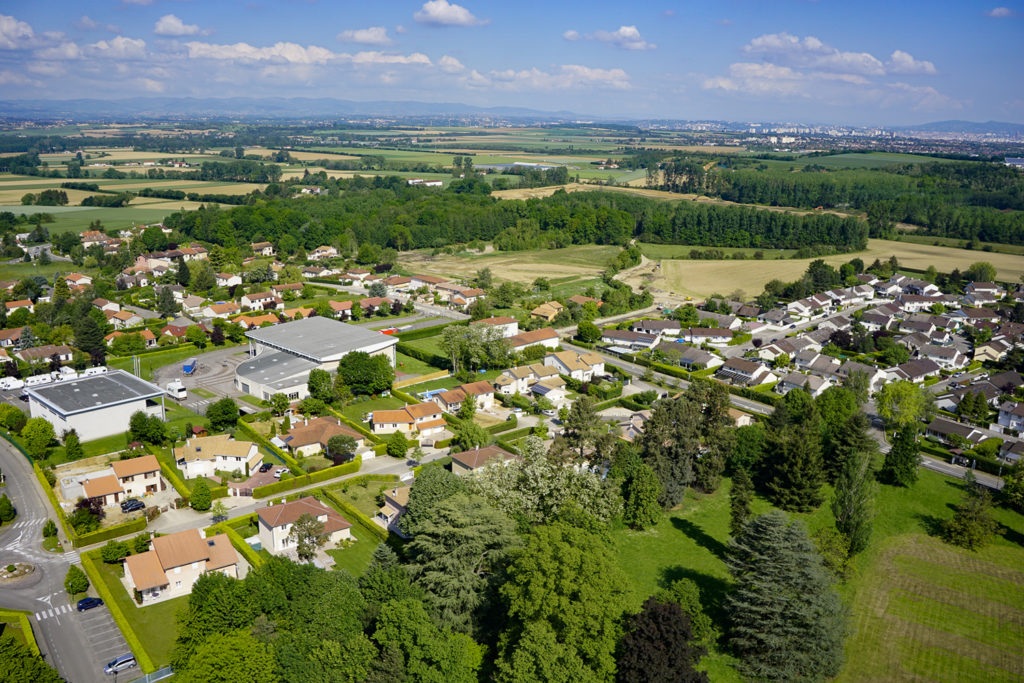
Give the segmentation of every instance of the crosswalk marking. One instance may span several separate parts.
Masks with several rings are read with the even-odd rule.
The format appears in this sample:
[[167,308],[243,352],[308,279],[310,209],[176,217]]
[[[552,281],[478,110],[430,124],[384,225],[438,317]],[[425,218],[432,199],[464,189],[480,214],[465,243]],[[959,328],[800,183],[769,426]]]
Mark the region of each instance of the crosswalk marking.
[[51,609],[43,610],[35,613],[34,615],[37,620],[42,620],[58,616],[64,614],[70,613],[73,609],[71,605],[66,604]]

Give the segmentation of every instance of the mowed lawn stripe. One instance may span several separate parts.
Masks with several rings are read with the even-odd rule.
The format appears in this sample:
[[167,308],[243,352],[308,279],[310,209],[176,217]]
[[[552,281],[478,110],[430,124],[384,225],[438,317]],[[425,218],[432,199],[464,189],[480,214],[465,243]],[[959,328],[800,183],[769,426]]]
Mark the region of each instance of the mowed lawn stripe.
[[[988,601],[979,601],[964,594],[956,594],[962,597],[957,604],[949,603],[937,598],[896,588],[891,595],[887,612],[897,617],[913,621],[921,625],[968,638],[990,646],[1020,652],[1020,644],[1024,642],[1024,625],[1021,613],[1004,609]],[[974,604],[976,608],[972,609],[962,603]]]
[[[923,648],[916,644],[901,646],[903,658],[909,665],[905,674],[913,674],[916,678],[944,683],[1018,683],[1021,679],[1020,674],[1003,668],[987,666],[968,655],[961,655],[940,646]],[[900,678],[893,675],[893,680]]]
[[1020,590],[1024,579],[1016,581],[986,575],[982,572],[958,571],[943,563],[916,558],[901,556],[895,559],[896,564],[902,574],[912,576],[935,585],[964,593],[979,598],[1000,603],[1018,610],[1024,610],[1024,590]]

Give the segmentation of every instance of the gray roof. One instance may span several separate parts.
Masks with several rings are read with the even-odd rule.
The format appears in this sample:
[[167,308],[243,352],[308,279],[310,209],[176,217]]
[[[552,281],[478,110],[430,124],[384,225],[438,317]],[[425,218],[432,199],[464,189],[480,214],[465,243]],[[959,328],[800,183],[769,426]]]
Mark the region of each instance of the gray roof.
[[397,338],[321,316],[315,316],[281,324],[252,330],[245,333],[248,338],[258,343],[319,363],[327,362],[339,359],[347,353],[354,351],[374,351],[397,344]]
[[56,412],[64,416],[85,412],[113,405],[159,397],[163,395],[163,391],[157,386],[121,370],[111,370],[106,373],[25,389],[29,397],[52,408]]
[[292,387],[299,383],[306,383],[309,372],[319,366],[318,363],[284,352],[274,352],[262,354],[239,365],[236,370],[236,375],[242,380],[260,384],[276,389]]

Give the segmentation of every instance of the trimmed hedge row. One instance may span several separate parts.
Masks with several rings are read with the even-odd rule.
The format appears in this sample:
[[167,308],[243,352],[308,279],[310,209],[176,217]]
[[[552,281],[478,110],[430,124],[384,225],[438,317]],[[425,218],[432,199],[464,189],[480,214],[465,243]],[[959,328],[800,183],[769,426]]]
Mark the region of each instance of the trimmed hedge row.
[[189,498],[191,492],[183,480],[173,468],[160,457],[155,448],[149,447],[150,453],[156,457],[160,465],[162,474],[172,485],[178,493],[181,498]]
[[73,530],[67,522],[66,518],[52,488],[46,478],[38,463],[33,462],[33,468],[38,479],[49,501],[53,508],[61,526],[69,540],[73,540],[75,537]]
[[316,472],[299,476],[286,480],[254,488],[252,493],[254,498],[263,498],[287,491],[359,471],[362,459],[359,454],[350,462],[325,469]]
[[435,367],[450,370],[450,360],[438,354],[412,346],[407,343],[400,341],[396,347],[397,352],[421,361]]
[[410,341],[439,335],[446,327],[454,325],[469,325],[464,321],[454,321],[428,327],[398,333],[396,336],[400,342]]
[[327,489],[320,489],[326,499],[336,507],[340,513],[344,514],[349,521],[356,524],[376,537],[382,542],[388,540],[389,532],[376,524],[369,518],[351,504],[343,500]]
[[381,439],[361,424],[352,420],[328,405],[328,410],[344,424],[354,429],[364,436],[373,443],[380,443]]
[[26,641],[29,648],[37,657],[41,654],[28,618],[29,612],[4,609],[0,611],[0,619],[16,619],[24,635]]
[[379,456],[387,454],[387,443],[379,443],[372,446],[372,451],[375,456]]
[[274,445],[267,439],[256,431],[248,424],[240,420],[236,424],[236,428],[240,429],[250,438],[258,442],[282,460],[296,476],[301,476],[306,474],[294,457]]
[[518,419],[513,413],[510,419],[490,426],[484,429],[491,434],[496,434],[514,429],[518,426]]
[[[209,537],[218,533],[223,533],[226,535],[233,546],[246,560],[253,568],[261,566],[265,563],[265,559],[257,553],[235,529],[230,526],[228,522],[222,522],[206,529],[206,536]],[[245,517],[241,519],[249,519]]]
[[93,555],[97,555],[101,552],[97,550],[81,554],[80,559],[83,568],[89,576],[92,584],[106,604],[116,624],[117,624],[143,672],[148,673],[155,671],[156,667],[122,610],[120,605],[114,597],[95,563]]
[[103,542],[125,535],[141,531],[145,529],[147,525],[146,517],[142,517],[126,523],[89,533],[80,536],[75,532],[71,537],[72,543],[74,547],[79,548]]
[[411,395],[399,389],[391,388],[391,395],[403,401],[409,405],[414,405],[422,402],[418,400]]

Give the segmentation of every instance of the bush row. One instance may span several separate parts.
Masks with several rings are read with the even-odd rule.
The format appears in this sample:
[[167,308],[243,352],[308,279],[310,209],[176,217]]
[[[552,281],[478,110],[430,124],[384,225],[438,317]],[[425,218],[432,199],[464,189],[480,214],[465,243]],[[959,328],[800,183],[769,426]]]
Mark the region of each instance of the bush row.
[[386,541],[390,532],[375,523],[351,504],[343,500],[328,489],[320,489],[323,495],[333,506],[351,522],[358,525],[366,531],[370,533],[380,541]]
[[280,481],[253,489],[253,498],[262,498],[327,480],[360,471],[362,457],[358,454],[352,461],[309,474],[304,474],[284,481]]
[[405,355],[421,361],[435,367],[442,369],[450,369],[450,361],[445,357],[427,350],[412,346],[409,344],[401,341],[396,345],[396,350]]
[[31,613],[17,610],[10,610],[4,609],[0,611],[0,619],[7,621],[12,619],[17,620],[29,648],[36,656],[40,656],[40,651],[30,624],[28,617]]
[[333,408],[328,407],[328,410],[344,424],[355,430],[367,438],[372,443],[380,443],[381,439],[360,423],[352,420]]
[[396,335],[400,342],[410,341],[439,335],[447,327],[453,325],[464,325],[468,323],[453,321],[419,329],[400,332]]
[[484,430],[491,434],[496,434],[516,428],[518,425],[518,419],[513,413],[508,420],[490,426]]
[[138,663],[143,672],[150,673],[156,670],[155,665],[123,612],[121,607],[113,595],[96,564],[95,556],[99,556],[100,551],[96,550],[81,555],[81,564],[88,575],[92,584],[109,609],[112,617],[124,636]]
[[244,433],[251,439],[259,443],[272,453],[281,459],[288,466],[292,473],[298,477],[306,474],[296,459],[292,456],[274,445],[265,437],[257,432],[248,424],[240,420],[236,425],[236,429],[240,430]]
[[80,536],[72,529],[71,539],[74,547],[79,548],[99,543],[130,534],[145,530],[148,522],[144,516],[125,523],[82,535]]

